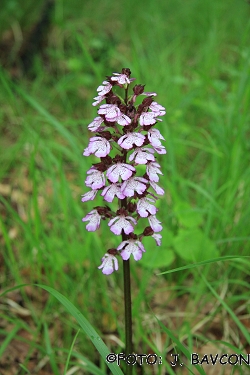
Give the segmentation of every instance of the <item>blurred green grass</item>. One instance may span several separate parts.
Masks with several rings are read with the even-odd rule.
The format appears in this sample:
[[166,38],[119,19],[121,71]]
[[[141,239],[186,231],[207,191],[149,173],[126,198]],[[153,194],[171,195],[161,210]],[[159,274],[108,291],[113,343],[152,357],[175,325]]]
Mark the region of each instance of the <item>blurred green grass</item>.
[[[107,320],[123,341],[123,327],[118,306],[122,306],[122,283],[121,272],[107,279],[96,269],[105,250],[119,244],[119,239],[111,235],[104,222],[98,233],[88,233],[80,219],[93,208],[93,202],[81,204],[80,196],[87,191],[84,182],[86,172],[95,158],[83,158],[82,153],[88,142],[87,126],[95,116],[95,109],[91,104],[97,87],[107,74],[120,71],[122,67],[130,67],[137,83],[146,84],[146,90],[158,92],[158,101],[168,109],[165,119],[158,126],[166,140],[167,155],[160,156],[164,176],[160,179],[167,192],[159,204],[159,218],[164,224],[162,248],[155,249],[155,244],[149,240],[145,261],[132,265],[135,292],[134,319],[138,321],[148,305],[152,305],[154,286],[159,283],[153,276],[158,272],[218,256],[229,255],[249,256],[250,252],[249,239],[250,197],[249,128],[250,76],[249,20],[250,6],[246,1],[154,1],[122,1],[115,3],[111,0],[86,2],[57,0],[55,5],[45,51],[34,56],[32,79],[21,72],[16,80],[9,65],[0,71],[0,112],[0,179],[9,192],[1,195],[1,241],[4,263],[1,283],[4,288],[23,282],[40,282],[55,287],[79,306],[87,318],[102,331]],[[225,284],[231,284],[227,302],[234,312],[239,300],[249,300],[249,260],[238,262],[227,262],[202,268],[203,274],[218,292]],[[33,24],[37,22],[44,4],[41,0],[34,6],[31,1],[5,1],[0,19],[2,35],[12,29],[15,43],[10,47],[11,61],[18,60],[18,40],[28,35]],[[204,307],[212,297],[198,271],[192,270],[180,273],[168,274],[162,281],[166,289],[174,290],[170,300],[187,293],[193,305],[198,306],[201,299]],[[137,323],[135,344],[147,351],[149,343],[154,347],[153,338],[154,324],[140,342],[144,326]],[[55,303],[51,299],[38,320],[52,322]],[[72,321],[64,334],[64,347],[69,348],[75,326]],[[80,347],[86,355],[88,345],[80,342]],[[32,304],[27,298],[26,302],[32,310]],[[191,338],[189,349],[194,349]],[[28,268],[28,277],[22,274]],[[221,306],[217,313],[224,312]],[[60,319],[64,319],[60,309]]]

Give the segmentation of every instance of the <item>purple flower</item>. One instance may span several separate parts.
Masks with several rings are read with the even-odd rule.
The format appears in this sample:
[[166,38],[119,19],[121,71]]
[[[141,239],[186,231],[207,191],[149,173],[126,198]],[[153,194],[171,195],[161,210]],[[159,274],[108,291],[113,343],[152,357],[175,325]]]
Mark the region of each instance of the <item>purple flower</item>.
[[163,228],[160,221],[157,219],[155,215],[151,215],[148,217],[149,223],[154,232],[160,232]]
[[147,164],[146,168],[146,172],[151,182],[152,181],[157,182],[159,181],[159,177],[158,174],[161,174],[162,176],[162,173],[159,168],[160,168],[160,165],[156,162],[151,162]]
[[117,81],[118,83],[118,84],[122,85],[126,84],[130,84],[131,81],[126,74],[114,73],[112,74],[115,76],[111,77],[112,82],[113,81]]
[[89,221],[89,222],[86,227],[87,230],[90,231],[96,231],[100,226],[100,221],[101,217],[98,213],[96,209],[94,209],[85,216],[82,220],[84,222]]
[[123,149],[127,149],[127,150],[132,148],[135,143],[136,146],[140,146],[144,143],[145,137],[145,136],[140,133],[128,133],[119,138],[118,143]]
[[152,111],[153,112],[157,115],[155,116],[162,116],[166,114],[166,112],[165,108],[156,102],[152,102],[150,106],[149,107]]
[[123,232],[122,231],[123,229],[125,233],[128,234],[132,233],[134,229],[132,224],[130,223],[137,224],[137,221],[133,218],[130,216],[120,215],[110,220],[108,224],[110,227],[110,229],[114,234],[119,235]]
[[141,194],[146,190],[148,181],[144,178],[140,177],[132,177],[122,183],[121,190],[124,195],[128,197],[132,197],[135,193],[136,192],[139,194]]
[[162,145],[158,146],[153,146],[154,150],[159,154],[166,154],[166,150],[164,146]]
[[157,246],[160,246],[161,244],[161,240],[162,236],[161,235],[157,233],[158,234],[155,233],[151,236],[155,239]]
[[121,191],[121,184],[118,184],[114,183],[104,188],[102,194],[101,194],[106,201],[111,203],[116,195],[119,199],[124,199],[125,197],[125,196]]
[[144,92],[140,95],[153,96],[157,96],[157,93],[151,92]]
[[121,114],[121,116],[116,120],[118,124],[122,126],[126,126],[130,124],[131,123],[131,119],[127,116],[125,114]]
[[114,122],[121,116],[121,112],[117,105],[113,104],[104,104],[102,105],[101,105],[98,111],[98,115],[99,114],[105,115],[105,118],[107,121]]
[[104,157],[108,155],[110,151],[110,145],[109,141],[104,138],[100,137],[92,137],[90,139],[88,147],[86,148],[83,154],[85,156],[89,156],[90,154],[94,154],[98,157]]
[[107,177],[110,181],[114,183],[118,182],[120,176],[122,180],[127,180],[132,174],[135,170],[136,169],[132,166],[128,164],[122,163],[118,163],[108,168],[107,173]]
[[[143,245],[140,241],[132,239],[128,239],[130,240],[123,241],[117,248],[117,250],[119,250],[124,249],[121,251],[121,255],[124,261],[125,260],[129,260],[131,253],[136,261],[137,261],[141,259],[142,257],[142,252],[145,252],[145,249]],[[125,245],[125,249],[124,247]]]
[[103,81],[102,85],[101,85],[97,88],[98,96],[103,96],[107,94],[112,88],[112,84],[107,81]]
[[117,272],[118,268],[118,261],[116,257],[114,255],[106,253],[102,259],[102,263],[98,268],[98,269],[102,269],[102,273],[106,275],[110,275],[115,269]]
[[99,189],[105,186],[105,178],[104,174],[93,167],[91,167],[87,172],[88,175],[85,181],[85,183],[87,187],[91,187],[93,189]]
[[157,208],[152,204],[150,203],[155,203],[155,199],[150,198],[148,197],[144,197],[139,200],[137,204],[137,211],[141,217],[148,217],[149,214],[155,215],[157,211]]
[[84,202],[91,200],[93,200],[95,197],[98,191],[99,190],[92,190],[88,192],[83,195],[82,194],[82,198],[81,201]]
[[146,147],[139,148],[139,147],[134,150],[134,151],[129,157],[129,161],[131,161],[135,160],[135,163],[140,164],[147,164],[148,161],[155,161],[155,159],[153,155],[154,154],[154,150],[150,148]]
[[125,126],[130,124],[131,123],[131,119],[127,116],[121,112],[117,105],[113,104],[105,104],[101,105],[98,111],[98,115],[99,114],[105,115],[105,119],[110,122],[116,122],[120,125]]
[[88,126],[88,129],[93,132],[97,131],[100,127],[100,126],[103,122],[105,120],[101,117],[100,116],[96,117]]
[[153,129],[149,129],[148,134],[148,138],[152,146],[161,146],[161,141],[159,140],[165,140],[158,129],[152,128]]
[[156,123],[157,119],[156,120],[157,114],[154,112],[144,112],[140,115],[139,120],[139,122],[141,126],[145,126],[152,125]]
[[97,96],[93,98],[93,99],[96,101],[92,103],[93,106],[97,106],[99,104],[105,99],[105,95],[99,95]]
[[158,195],[164,195],[164,189],[163,189],[156,184],[155,182],[151,181],[149,182],[151,186],[155,191]]

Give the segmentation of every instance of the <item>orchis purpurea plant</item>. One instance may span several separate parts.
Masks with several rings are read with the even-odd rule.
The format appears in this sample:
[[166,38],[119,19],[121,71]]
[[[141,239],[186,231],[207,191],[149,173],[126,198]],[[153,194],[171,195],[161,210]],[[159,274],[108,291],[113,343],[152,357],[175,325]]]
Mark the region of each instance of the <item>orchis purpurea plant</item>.
[[[97,89],[98,94],[94,99],[94,106],[100,106],[97,112],[98,116],[88,125],[88,129],[95,134],[90,140],[83,154],[85,156],[95,155],[100,161],[94,164],[87,172],[85,184],[92,189],[82,196],[82,202],[94,200],[97,194],[101,194],[104,201],[110,203],[117,199],[117,210],[113,211],[107,205],[94,207],[81,221],[88,222],[86,227],[87,231],[95,231],[99,228],[101,220],[108,219],[108,226],[113,234],[122,236],[122,240],[118,247],[107,250],[102,259],[102,264],[98,267],[106,275],[110,275],[114,270],[118,271],[118,257],[123,258],[125,307],[126,343],[126,353],[132,353],[131,308],[130,277],[129,260],[132,254],[135,261],[139,261],[145,251],[143,240],[143,236],[152,236],[159,247],[161,243],[161,237],[159,233],[162,229],[161,222],[156,218],[157,209],[155,205],[158,195],[164,195],[164,190],[158,185],[159,175],[162,175],[159,164],[156,159],[156,154],[166,154],[165,148],[160,142],[164,139],[159,130],[155,128],[156,121],[163,121],[159,118],[165,114],[165,108],[156,102],[154,98],[157,94],[153,92],[144,92],[144,85],[139,84],[134,86],[130,96],[129,89],[135,78],[130,78],[131,72],[129,68],[124,68],[121,73],[114,73],[105,80]],[[135,231],[138,221],[143,219],[148,221],[142,232],[136,235]],[[125,90],[123,99],[115,93],[116,85]],[[139,96],[144,96],[140,104],[136,105]],[[143,165],[145,174],[140,173]],[[105,100],[105,104],[100,103]]]
[[[142,242],[143,236],[152,236],[159,247],[161,243],[161,237],[159,233],[162,229],[161,223],[156,217],[157,209],[155,205],[157,198],[156,194],[163,195],[165,191],[157,185],[161,173],[160,166],[156,160],[156,154],[166,154],[165,148],[160,142],[164,139],[159,130],[155,128],[156,121],[162,121],[159,117],[165,115],[165,108],[153,100],[157,93],[144,92],[144,85],[134,85],[132,96],[128,96],[129,87],[134,78],[130,78],[131,71],[125,67],[121,73],[115,73],[107,78],[97,89],[98,95],[94,99],[94,106],[98,105],[105,99],[106,103],[99,106],[97,117],[88,125],[88,129],[97,134],[89,139],[89,143],[83,154],[85,156],[96,155],[101,161],[95,164],[87,171],[87,177],[85,183],[91,190],[82,196],[82,202],[93,200],[99,192],[106,202],[113,202],[116,196],[118,203],[117,212],[112,211],[106,204],[102,207],[96,207],[81,220],[88,223],[86,229],[91,232],[98,229],[102,219],[109,219],[108,226],[115,235],[122,235],[122,241],[116,249],[108,249],[102,260],[102,264],[98,267],[106,276],[119,269],[117,257],[121,256],[124,261],[128,261],[131,255],[136,261],[140,260],[145,249]],[[142,234],[135,234],[135,229],[138,221],[145,218],[149,221]],[[124,88],[125,93],[123,99],[114,92],[115,85]],[[145,165],[145,173],[142,177],[137,174],[137,165]],[[136,98],[141,95],[146,96],[136,108]],[[111,156],[112,149],[116,155]]]

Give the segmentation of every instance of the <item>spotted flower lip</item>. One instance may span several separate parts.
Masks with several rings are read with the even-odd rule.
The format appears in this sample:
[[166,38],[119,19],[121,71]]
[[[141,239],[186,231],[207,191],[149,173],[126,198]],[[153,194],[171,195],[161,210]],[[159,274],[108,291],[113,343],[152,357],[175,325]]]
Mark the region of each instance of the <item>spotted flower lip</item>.
[[88,147],[86,148],[83,154],[85,156],[89,156],[90,154],[94,154],[98,157],[104,157],[108,155],[111,149],[109,141],[104,138],[100,137],[92,137],[90,139]]
[[98,191],[99,190],[92,190],[88,192],[83,195],[82,194],[82,198],[81,201],[84,202],[91,200],[93,200],[95,198]]
[[158,174],[164,175],[163,174],[159,168],[160,168],[160,164],[156,162],[151,162],[147,164],[146,168],[146,172],[148,176],[150,181],[157,182],[159,181],[159,177]]
[[98,213],[96,209],[94,209],[85,216],[82,220],[84,222],[88,221],[90,222],[86,225],[86,229],[89,231],[95,231],[100,227],[100,223],[101,217]]
[[107,177],[110,181],[114,183],[118,182],[120,176],[122,180],[126,180],[130,177],[132,176],[133,172],[135,172],[135,168],[132,166],[128,164],[124,163],[117,163],[108,168],[107,173]]
[[158,129],[152,128],[153,129],[149,129],[148,134],[148,138],[150,142],[150,144],[154,147],[162,146],[161,144],[161,140],[165,140]]
[[154,152],[154,150],[150,148],[146,147],[139,148],[139,147],[134,150],[134,151],[129,157],[129,161],[135,161],[135,163],[140,164],[147,164],[148,161],[155,161]]
[[144,197],[140,199],[137,204],[137,211],[141,217],[148,217],[150,214],[155,215],[157,211],[157,209],[154,205],[155,201],[155,199],[147,197]]
[[142,194],[147,188],[147,185],[146,185],[148,182],[149,181],[144,178],[140,177],[130,177],[130,178],[122,183],[121,190],[123,194],[127,197],[132,197],[135,193],[136,191],[138,194]]
[[97,106],[99,104],[105,99],[105,95],[99,95],[93,98],[95,100],[92,104],[93,106]]
[[118,269],[118,261],[117,259],[114,255],[106,253],[102,259],[102,263],[98,268],[98,269],[102,269],[102,273],[106,275],[110,275],[114,270],[117,271]]
[[93,132],[97,131],[97,129],[98,131],[101,125],[104,121],[105,120],[101,117],[100,116],[96,117],[88,126],[88,129]]
[[154,232],[160,232],[163,228],[160,221],[157,219],[155,215],[150,215],[149,217],[148,215],[148,220],[150,225]]
[[98,96],[104,96],[108,93],[109,93],[112,88],[112,84],[107,81],[103,81],[102,85],[101,85],[97,88]]
[[105,187],[105,177],[103,173],[93,167],[91,167],[87,172],[88,175],[85,181],[85,183],[87,187],[91,187],[93,189],[101,189],[104,185]]
[[98,114],[105,115],[105,118],[107,121],[114,122],[121,116],[121,112],[117,105],[111,104],[105,104],[101,105],[98,111]]
[[133,80],[134,79],[129,79],[127,75],[125,74],[117,73],[113,73],[113,76],[111,78],[112,81],[117,81],[118,84],[122,85],[126,84],[130,84]]
[[104,104],[102,105],[101,105],[98,111],[98,114],[104,115],[106,120],[110,122],[116,122],[120,125],[125,126],[130,124],[131,123],[131,119],[127,116],[121,112],[117,105],[113,104]]
[[118,143],[122,148],[127,150],[133,148],[133,145],[140,146],[144,143],[145,137],[143,134],[133,132],[135,133],[128,133],[119,138]]
[[140,115],[139,120],[139,122],[141,126],[155,125],[154,124],[156,123],[157,119],[157,114],[154,112],[144,112]]
[[121,191],[121,184],[119,183],[115,183],[108,186],[106,186],[101,194],[106,201],[108,202],[112,202],[115,196],[120,199],[124,199],[126,197]]
[[119,235],[123,232],[122,231],[123,229],[126,235],[127,233],[127,235],[133,232],[134,228],[131,222],[135,225],[137,224],[137,222],[133,217],[129,216],[120,215],[110,220],[108,224],[110,227],[110,229],[114,234]]
[[141,259],[142,257],[142,253],[145,252],[145,249],[143,245],[139,240],[130,239],[125,241],[124,241],[117,247],[117,251],[118,250],[124,249],[121,251],[121,255],[123,259],[124,260],[128,260],[132,254],[135,260],[137,261]]
[[162,116],[166,114],[166,112],[165,108],[156,102],[154,100],[154,103],[153,101],[149,107],[152,111],[153,112],[158,116]]
[[120,115],[122,116],[118,116],[120,117],[116,119],[118,120],[116,120],[118,124],[122,126],[126,126],[131,124],[131,120],[127,115],[123,114]]
[[154,150],[159,154],[166,154],[166,150],[164,146],[160,145],[161,146],[153,146]]

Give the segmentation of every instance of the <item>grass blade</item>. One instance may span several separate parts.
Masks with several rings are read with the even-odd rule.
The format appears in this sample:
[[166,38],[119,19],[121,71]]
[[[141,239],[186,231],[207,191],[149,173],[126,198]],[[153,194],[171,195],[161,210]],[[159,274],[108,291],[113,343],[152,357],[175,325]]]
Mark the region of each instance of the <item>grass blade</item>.
[[180,271],[194,268],[211,263],[222,261],[225,261],[234,259],[249,258],[249,256],[226,256],[222,257],[214,258],[208,260],[199,262],[185,266],[180,267],[166,271],[163,272],[156,275],[160,275],[167,274]]
[[61,302],[68,311],[76,320],[83,330],[85,332],[96,348],[105,362],[108,366],[114,375],[123,375],[123,373],[120,369],[116,363],[106,363],[106,357],[110,352],[110,351],[101,338],[92,326],[88,321],[74,305],[64,296],[53,288],[39,284],[35,285],[47,291],[55,297],[60,302]]

